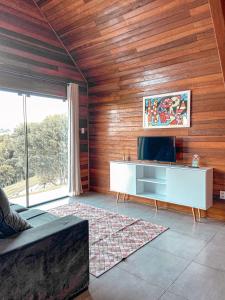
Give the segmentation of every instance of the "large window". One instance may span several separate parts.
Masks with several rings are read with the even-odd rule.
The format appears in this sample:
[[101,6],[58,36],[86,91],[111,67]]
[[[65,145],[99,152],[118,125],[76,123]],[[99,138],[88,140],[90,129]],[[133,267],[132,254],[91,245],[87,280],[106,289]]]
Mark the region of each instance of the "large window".
[[68,194],[67,186],[68,146],[67,142],[68,120],[68,109],[67,102],[60,99],[47,98],[34,96],[18,95],[19,94],[0,91],[0,186],[3,187],[9,198],[15,203],[30,206],[65,196]]

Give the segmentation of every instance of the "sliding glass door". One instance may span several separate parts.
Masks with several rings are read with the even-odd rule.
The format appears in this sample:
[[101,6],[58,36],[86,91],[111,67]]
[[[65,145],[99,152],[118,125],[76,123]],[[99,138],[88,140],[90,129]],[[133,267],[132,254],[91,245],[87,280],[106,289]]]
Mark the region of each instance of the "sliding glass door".
[[26,179],[25,156],[25,150],[24,143],[25,139],[24,116],[24,108],[23,97],[15,93],[11,93],[3,91],[0,91],[0,185],[4,190],[10,199],[19,204],[26,206]]
[[[67,141],[68,123],[68,109],[67,102],[60,99],[47,98],[35,96],[18,95],[13,93],[1,92],[0,127],[0,185],[3,186],[7,194],[12,201],[24,205],[30,206],[63,197],[68,194],[67,184],[68,180],[67,176],[68,164],[68,145]],[[7,169],[9,174],[4,176],[4,183],[1,174]],[[8,102],[4,101],[3,94],[7,96]],[[6,151],[12,160],[9,161],[7,157]],[[7,144],[6,150],[3,147]]]
[[67,114],[68,110],[67,103],[61,100],[32,96],[26,99],[27,115],[28,147],[29,184],[29,203],[32,205],[62,197],[68,194],[67,188],[68,152],[67,134],[68,130],[68,119]]

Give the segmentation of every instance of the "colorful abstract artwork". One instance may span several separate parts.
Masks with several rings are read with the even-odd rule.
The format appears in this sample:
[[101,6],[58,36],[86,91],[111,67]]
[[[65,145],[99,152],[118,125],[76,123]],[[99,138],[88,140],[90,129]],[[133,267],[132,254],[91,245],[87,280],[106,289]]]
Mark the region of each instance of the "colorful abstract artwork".
[[183,91],[179,92],[143,97],[143,128],[173,128],[186,127],[190,127],[190,99],[191,91]]

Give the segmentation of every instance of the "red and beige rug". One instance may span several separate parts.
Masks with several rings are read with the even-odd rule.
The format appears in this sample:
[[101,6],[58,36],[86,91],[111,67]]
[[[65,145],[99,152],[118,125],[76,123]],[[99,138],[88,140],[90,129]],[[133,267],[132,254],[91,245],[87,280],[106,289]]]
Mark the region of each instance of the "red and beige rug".
[[68,215],[73,215],[89,220],[90,257],[90,273],[96,277],[98,277],[113,267],[143,246],[168,229],[168,228],[138,219],[132,218],[122,215],[110,212],[106,210],[79,203],[75,203],[62,206],[49,210],[49,212],[61,217]]

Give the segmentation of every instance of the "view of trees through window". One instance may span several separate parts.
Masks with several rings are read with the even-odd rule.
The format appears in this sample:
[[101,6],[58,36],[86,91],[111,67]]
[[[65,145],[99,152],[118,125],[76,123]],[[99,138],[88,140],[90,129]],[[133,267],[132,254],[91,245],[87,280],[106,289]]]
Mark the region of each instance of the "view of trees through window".
[[[26,205],[26,200],[29,199],[29,205],[40,203],[67,195],[68,151],[67,135],[68,129],[67,102],[57,99],[45,98],[34,96],[28,97],[18,96],[17,94],[5,92],[0,92],[0,100],[1,104],[0,115],[0,186],[3,187],[8,197],[15,203]],[[28,175],[28,189],[27,191],[26,179]]]

